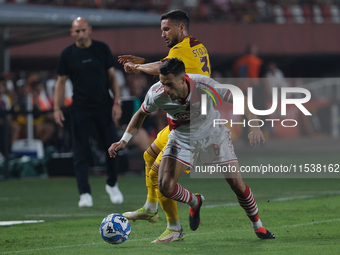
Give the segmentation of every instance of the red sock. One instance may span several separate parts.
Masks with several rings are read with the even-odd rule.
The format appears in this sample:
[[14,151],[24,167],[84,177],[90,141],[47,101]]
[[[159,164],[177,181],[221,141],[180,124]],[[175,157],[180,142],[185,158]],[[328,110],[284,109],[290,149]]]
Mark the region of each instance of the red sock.
[[245,211],[247,215],[252,222],[256,222],[259,220],[258,209],[256,202],[253,196],[253,194],[250,188],[246,185],[246,189],[243,194],[237,195],[238,202]]
[[168,196],[167,197],[179,202],[185,203],[187,204],[191,202],[193,194],[186,189],[181,185],[178,183],[177,183],[172,193]]

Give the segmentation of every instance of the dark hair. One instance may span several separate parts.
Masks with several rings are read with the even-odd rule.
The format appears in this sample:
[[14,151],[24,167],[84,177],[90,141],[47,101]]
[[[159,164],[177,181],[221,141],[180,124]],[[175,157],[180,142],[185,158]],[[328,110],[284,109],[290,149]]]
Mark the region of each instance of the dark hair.
[[189,31],[189,26],[190,22],[189,18],[185,12],[181,10],[173,10],[169,12],[162,15],[160,19],[161,21],[165,19],[168,19],[172,21],[176,24],[178,25],[182,23],[186,26],[185,27],[186,31]]
[[172,74],[175,76],[185,73],[185,66],[183,62],[177,58],[170,58],[172,59],[167,59],[159,68],[160,74],[165,75]]

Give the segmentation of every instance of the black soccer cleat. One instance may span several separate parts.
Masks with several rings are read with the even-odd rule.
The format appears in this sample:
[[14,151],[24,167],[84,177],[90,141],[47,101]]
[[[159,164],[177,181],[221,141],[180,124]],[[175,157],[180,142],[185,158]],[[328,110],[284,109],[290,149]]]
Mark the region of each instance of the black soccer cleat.
[[256,230],[255,231],[255,235],[256,233],[257,237],[264,240],[265,239],[275,239],[275,235],[266,229],[267,228],[262,227]]
[[189,223],[191,230],[196,231],[199,226],[201,221],[200,220],[200,210],[203,203],[204,199],[203,195],[199,194],[195,194],[198,199],[198,203],[195,209],[193,209],[189,208]]

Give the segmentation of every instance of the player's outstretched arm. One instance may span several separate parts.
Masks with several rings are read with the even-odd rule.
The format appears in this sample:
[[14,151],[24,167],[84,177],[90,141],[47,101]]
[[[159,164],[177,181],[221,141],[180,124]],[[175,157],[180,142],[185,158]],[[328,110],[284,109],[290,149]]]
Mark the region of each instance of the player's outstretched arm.
[[119,63],[124,65],[126,62],[130,62],[136,64],[143,64],[147,61],[144,58],[136,56],[130,55],[120,55],[122,56],[118,56],[118,61]]
[[159,75],[159,69],[158,69],[162,64],[162,62],[160,61],[156,61],[158,62],[154,62],[145,64],[135,64],[131,62],[126,62],[124,65],[124,69],[126,73],[134,73],[143,72],[152,75]]
[[[251,132],[248,134],[248,138],[251,146],[258,146],[261,144],[261,140],[264,144],[265,143],[265,139],[262,131],[261,130],[257,121],[252,121],[252,125],[256,127],[249,127]],[[248,120],[252,120],[257,119],[259,118],[249,110],[247,102],[249,102],[248,101],[247,97],[244,97],[244,106],[245,114]]]
[[115,158],[117,154],[117,150],[124,149],[127,144],[134,134],[139,130],[143,123],[147,115],[147,114],[143,112],[140,108],[133,116],[128,125],[123,136],[119,142],[114,143],[109,147],[108,152],[110,156],[111,157]]

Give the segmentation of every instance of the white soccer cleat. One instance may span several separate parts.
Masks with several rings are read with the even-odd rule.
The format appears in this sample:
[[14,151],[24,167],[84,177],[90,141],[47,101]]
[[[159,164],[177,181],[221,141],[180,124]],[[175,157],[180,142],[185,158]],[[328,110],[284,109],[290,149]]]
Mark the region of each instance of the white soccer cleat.
[[91,207],[93,206],[93,202],[91,194],[87,193],[84,193],[80,195],[80,199],[78,203],[78,206],[81,207]]
[[112,187],[107,184],[106,185],[106,192],[109,194],[111,202],[114,204],[122,204],[124,200],[121,192],[118,187],[118,185],[116,182],[115,186]]

